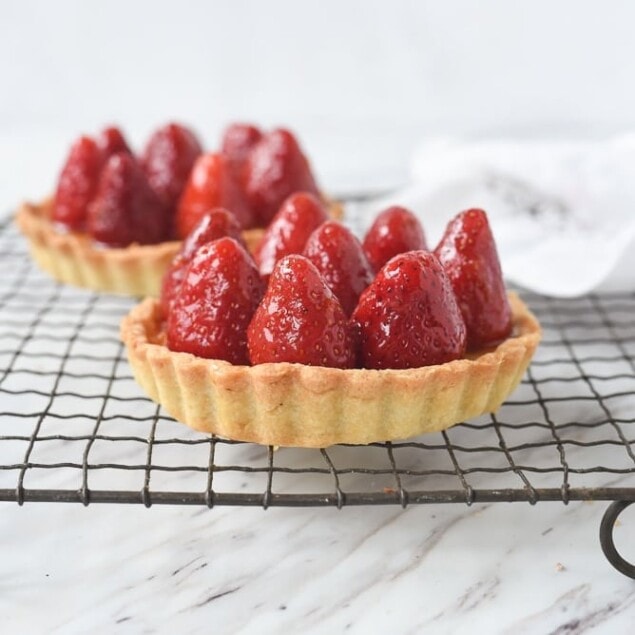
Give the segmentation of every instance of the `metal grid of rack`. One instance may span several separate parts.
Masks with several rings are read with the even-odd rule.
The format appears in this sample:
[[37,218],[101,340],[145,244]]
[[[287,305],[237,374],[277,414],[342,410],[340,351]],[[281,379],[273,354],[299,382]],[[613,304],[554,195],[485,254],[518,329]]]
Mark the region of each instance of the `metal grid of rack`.
[[[543,325],[545,337],[523,382],[499,412],[457,426],[445,432],[407,441],[356,446],[335,446],[324,450],[274,449],[198,434],[174,421],[144,396],[132,377],[118,333],[120,319],[135,301],[74,289],[54,283],[31,264],[23,242],[11,223],[0,227],[0,461],[0,501],[39,501],[159,504],[293,506],[337,506],[370,504],[471,503],[490,501],[537,501],[609,500],[622,502],[608,511],[615,516],[635,498],[635,294],[585,297],[567,301],[523,294]],[[609,560],[612,545],[610,516],[601,539]],[[631,565],[623,562],[621,571],[635,576]]]

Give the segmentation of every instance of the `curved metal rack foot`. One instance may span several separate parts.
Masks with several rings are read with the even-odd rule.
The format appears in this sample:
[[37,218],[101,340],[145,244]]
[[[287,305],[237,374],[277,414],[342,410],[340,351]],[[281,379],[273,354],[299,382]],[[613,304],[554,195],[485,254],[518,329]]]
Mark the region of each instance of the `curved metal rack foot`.
[[635,501],[629,501],[619,500],[611,503],[604,514],[600,525],[600,529],[599,533],[601,546],[604,554],[613,567],[626,576],[635,579],[635,566],[623,558],[616,549],[613,536],[613,532],[620,514]]

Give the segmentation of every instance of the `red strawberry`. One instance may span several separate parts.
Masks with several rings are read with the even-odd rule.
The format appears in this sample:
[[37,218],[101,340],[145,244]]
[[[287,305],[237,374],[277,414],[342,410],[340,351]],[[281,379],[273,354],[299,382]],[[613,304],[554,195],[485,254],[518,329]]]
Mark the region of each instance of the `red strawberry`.
[[160,297],[160,302],[161,308],[165,317],[169,316],[173,302],[181,287],[186,270],[191,260],[183,258],[182,254],[177,254],[172,261],[169,268],[163,276]]
[[108,158],[114,154],[122,152],[132,153],[121,131],[118,127],[111,126],[103,129],[97,138],[97,144],[102,153],[103,160],[104,164]]
[[425,251],[414,251],[395,256],[380,270],[374,281],[361,295],[359,303],[352,316],[352,320],[358,324],[360,336],[360,353],[362,364],[365,368],[380,369],[392,368],[404,369],[444,363],[464,356],[466,347],[466,329],[450,282],[442,267],[434,255]]
[[191,353],[200,357],[225,360],[233,364],[248,364],[247,339],[247,328],[262,296],[264,287],[251,257],[234,239],[226,237],[203,246],[198,249],[186,271],[182,285],[174,300],[167,324],[167,344],[171,350]]
[[169,211],[150,186],[140,166],[130,154],[124,152],[113,155],[108,161],[102,171],[96,195],[88,209],[87,227],[88,231],[96,241],[115,247],[123,247],[135,242],[142,244],[152,244],[160,242],[166,238],[170,222]]
[[248,330],[248,343],[250,360],[254,364],[273,362],[288,362],[340,368],[350,368],[354,366],[355,358],[352,331],[341,305],[313,264],[302,255],[291,255],[284,258],[276,265],[264,297],[255,313]]
[[285,199],[294,192],[305,191],[319,196],[319,192],[309,164],[293,134],[285,129],[277,129],[265,135],[253,148],[249,154],[245,165],[244,185],[248,200],[261,226],[267,226]]
[[52,219],[56,222],[60,223],[75,231],[81,231],[84,227],[88,205],[95,195],[102,165],[102,154],[98,146],[92,138],[83,135],[73,145],[60,175],[52,212]]
[[156,130],[147,143],[141,160],[141,164],[151,186],[168,207],[173,208],[177,203],[196,159],[202,152],[201,146],[195,134],[185,127],[175,123],[170,123]]
[[195,163],[179,202],[176,221],[178,235],[182,238],[188,235],[203,215],[211,209],[217,207],[223,207],[231,211],[244,229],[249,228],[253,225],[251,212],[234,174],[229,161],[225,155],[218,153],[211,153],[200,156]]
[[163,280],[161,296],[161,303],[165,316],[169,312],[172,301],[181,285],[185,272],[186,267],[199,247],[226,236],[235,239],[242,247],[246,249],[241,233],[241,229],[233,214],[222,208],[216,208],[205,214],[184,241],[178,254],[173,261]]
[[394,206],[385,210],[378,215],[364,238],[363,247],[368,260],[377,272],[395,255],[414,250],[427,250],[424,231],[419,221],[412,212],[402,207]]
[[434,252],[443,266],[450,279],[467,327],[468,347],[473,350],[492,345],[509,336],[512,328],[512,315],[506,293],[496,246],[489,225],[486,213],[479,209],[471,209],[457,215],[448,225],[442,239]]
[[356,306],[360,295],[373,279],[373,271],[363,251],[359,240],[345,227],[337,221],[330,220],[325,222],[312,233],[307,242],[303,253],[316,267],[340,302],[346,314],[350,315]]
[[255,255],[255,259],[263,276],[271,274],[276,262],[284,256],[294,253],[301,253],[311,233],[329,218],[320,201],[310,193],[300,192],[290,196],[285,200],[277,213],[267,228]]
[[262,137],[262,133],[259,128],[249,124],[234,123],[226,128],[224,132],[221,144],[221,151],[240,169],[247,158],[249,153]]
[[200,246],[226,236],[233,238],[244,248],[247,249],[242,236],[242,229],[235,216],[229,210],[222,208],[215,208],[203,215],[203,216],[183,242],[180,253],[184,258],[189,260]]

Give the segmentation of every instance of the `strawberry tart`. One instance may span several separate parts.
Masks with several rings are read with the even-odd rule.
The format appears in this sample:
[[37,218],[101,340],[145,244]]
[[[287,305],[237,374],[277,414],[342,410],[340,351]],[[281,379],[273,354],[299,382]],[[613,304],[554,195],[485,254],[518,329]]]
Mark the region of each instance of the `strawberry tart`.
[[[393,206],[380,214],[361,243],[344,225],[330,218],[315,192],[305,191],[289,195],[275,213],[252,257],[234,223],[221,209],[200,217],[165,277],[160,301],[149,297],[132,310],[122,323],[121,333],[135,377],[148,395],[177,419],[197,430],[233,439],[280,446],[325,447],[338,443],[360,444],[406,438],[443,429],[474,416],[496,411],[519,383],[539,341],[541,328],[517,295],[506,292],[494,241],[485,212],[474,208],[453,218],[439,244],[431,251],[419,221],[409,210]],[[276,208],[267,202],[269,214]]]
[[300,191],[311,193],[328,207],[328,213],[337,217],[342,213],[338,205],[326,203],[319,191],[308,161],[294,135],[282,128],[265,132],[249,124],[232,124],[224,133],[219,151],[206,154],[194,132],[179,124],[171,123],[157,130],[150,138],[140,156],[135,156],[120,130],[114,127],[106,128],[95,138],[83,135],[73,144],[59,178],[55,196],[38,204],[23,203],[15,219],[27,239],[33,257],[41,268],[60,281],[97,290],[132,295],[159,295],[163,275],[180,248],[181,242],[203,215],[216,207],[231,210],[247,248],[254,249],[282,203],[290,194]]

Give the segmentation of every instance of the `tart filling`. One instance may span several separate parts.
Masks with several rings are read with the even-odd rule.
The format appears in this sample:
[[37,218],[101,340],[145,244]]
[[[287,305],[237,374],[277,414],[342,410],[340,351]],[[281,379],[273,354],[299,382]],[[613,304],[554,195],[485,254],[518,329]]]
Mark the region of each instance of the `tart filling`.
[[325,447],[340,443],[360,444],[401,439],[445,429],[460,422],[498,409],[520,382],[540,339],[540,328],[536,319],[515,293],[508,293],[513,323],[512,335],[494,347],[471,353],[465,358],[437,365],[401,370],[341,369],[290,363],[268,363],[251,366],[233,365],[224,361],[197,357],[188,353],[170,351],[165,344],[165,331],[159,301],[149,298],[137,305],[122,322],[121,334],[135,378],[149,396],[176,419],[199,431],[237,440],[287,447]]

